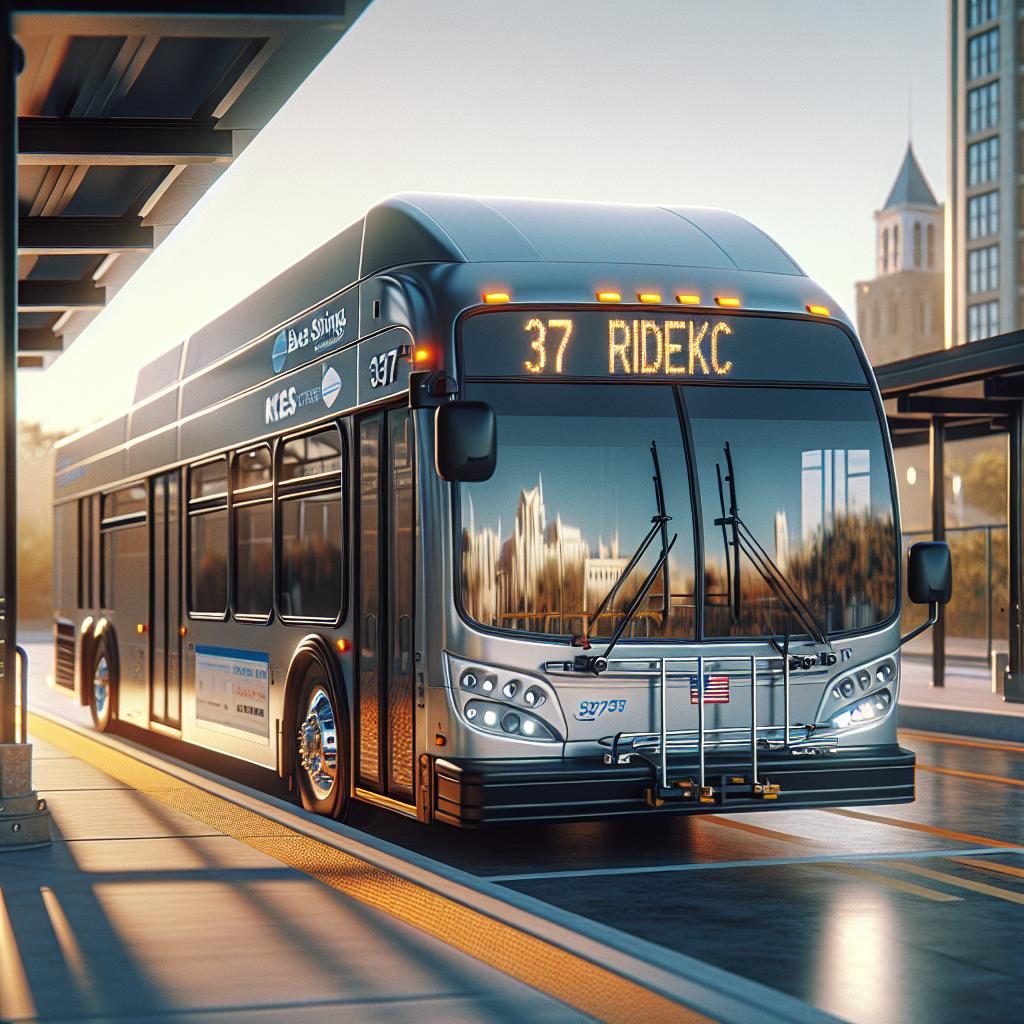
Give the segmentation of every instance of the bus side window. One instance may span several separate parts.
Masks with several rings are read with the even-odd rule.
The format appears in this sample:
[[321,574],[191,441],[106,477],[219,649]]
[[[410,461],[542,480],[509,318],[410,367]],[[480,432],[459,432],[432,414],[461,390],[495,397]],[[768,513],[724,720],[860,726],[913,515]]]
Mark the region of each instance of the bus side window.
[[287,440],[279,447],[278,482],[278,611],[284,617],[336,622],[343,612],[343,540],[342,439],[337,425],[323,430]]
[[236,616],[253,617],[263,620],[268,619],[272,611],[273,601],[272,459],[269,445],[261,445],[236,453],[233,461],[232,496],[233,536],[233,591],[232,610]]
[[214,460],[191,468],[189,475],[188,525],[189,543],[188,563],[189,571],[189,614],[221,618],[227,613],[228,568],[227,456],[222,456]]

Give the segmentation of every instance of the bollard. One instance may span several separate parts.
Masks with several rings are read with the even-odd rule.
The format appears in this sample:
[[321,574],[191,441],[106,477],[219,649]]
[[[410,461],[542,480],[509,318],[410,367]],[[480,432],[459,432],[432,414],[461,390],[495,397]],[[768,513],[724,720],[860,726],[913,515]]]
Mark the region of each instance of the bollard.
[[16,649],[19,663],[21,742],[0,744],[0,851],[41,847],[51,843],[49,823],[50,819],[45,800],[38,797],[31,784],[31,765],[32,747],[27,741],[27,655],[21,647]]

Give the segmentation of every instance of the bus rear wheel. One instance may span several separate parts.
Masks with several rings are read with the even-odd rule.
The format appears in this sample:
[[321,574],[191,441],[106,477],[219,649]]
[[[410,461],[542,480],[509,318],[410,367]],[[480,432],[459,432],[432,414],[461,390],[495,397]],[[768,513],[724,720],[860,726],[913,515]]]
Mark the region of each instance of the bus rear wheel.
[[102,636],[93,647],[92,667],[89,695],[90,712],[97,731],[105,732],[109,730],[113,721],[117,687],[117,676],[116,667],[109,642],[106,636]]
[[298,695],[294,765],[298,791],[304,808],[315,813],[339,819],[345,814],[348,799],[345,720],[333,685],[328,674],[317,660],[312,660],[306,668]]

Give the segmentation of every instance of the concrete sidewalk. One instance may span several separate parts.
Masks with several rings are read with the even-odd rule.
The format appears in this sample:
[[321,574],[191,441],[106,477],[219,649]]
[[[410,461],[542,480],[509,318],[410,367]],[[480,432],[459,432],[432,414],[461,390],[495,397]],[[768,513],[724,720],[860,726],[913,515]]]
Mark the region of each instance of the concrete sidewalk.
[[48,849],[0,853],[0,1017],[4,1022],[93,1020],[250,1022],[322,1019],[353,1021],[561,1021],[588,1019],[561,1003],[447,945],[106,774],[46,742],[34,742],[34,780],[53,815],[54,844]]
[[899,724],[905,728],[1024,743],[1024,704],[1010,703],[992,691],[990,670],[982,664],[963,662],[947,662],[945,685],[941,688],[932,686],[931,660],[904,655],[902,662],[899,707]]

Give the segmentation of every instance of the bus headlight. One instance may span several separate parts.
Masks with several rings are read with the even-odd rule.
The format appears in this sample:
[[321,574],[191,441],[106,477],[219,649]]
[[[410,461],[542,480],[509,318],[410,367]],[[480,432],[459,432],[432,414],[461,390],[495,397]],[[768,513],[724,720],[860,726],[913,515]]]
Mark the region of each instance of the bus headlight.
[[883,717],[890,707],[892,702],[892,695],[888,689],[882,689],[844,708],[832,716],[828,724],[834,729],[844,729]]
[[487,701],[474,698],[468,702],[464,710],[465,717],[477,728],[483,731],[523,738],[535,741],[557,741],[558,737],[550,726],[540,718],[520,708],[513,709],[496,701]]

